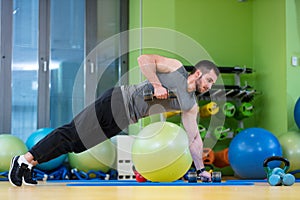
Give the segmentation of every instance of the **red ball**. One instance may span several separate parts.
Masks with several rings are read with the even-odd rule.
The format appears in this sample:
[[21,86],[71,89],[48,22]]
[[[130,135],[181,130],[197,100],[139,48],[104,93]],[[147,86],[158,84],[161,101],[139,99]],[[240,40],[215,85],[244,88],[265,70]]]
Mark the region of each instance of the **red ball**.
[[146,179],[140,174],[135,170],[134,171],[134,172],[136,179],[137,182],[145,182],[148,180]]

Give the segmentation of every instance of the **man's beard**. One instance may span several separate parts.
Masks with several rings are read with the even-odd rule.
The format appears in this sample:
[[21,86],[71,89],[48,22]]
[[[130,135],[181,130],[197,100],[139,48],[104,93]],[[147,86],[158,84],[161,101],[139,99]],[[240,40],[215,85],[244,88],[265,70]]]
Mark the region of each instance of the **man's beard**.
[[202,92],[201,91],[201,87],[198,85],[200,84],[196,84],[196,91],[201,94]]

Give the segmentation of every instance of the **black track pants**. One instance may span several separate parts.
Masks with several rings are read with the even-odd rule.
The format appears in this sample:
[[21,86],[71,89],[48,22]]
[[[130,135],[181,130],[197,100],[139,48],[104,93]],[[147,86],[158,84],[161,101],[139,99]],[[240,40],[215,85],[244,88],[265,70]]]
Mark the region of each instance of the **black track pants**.
[[33,155],[34,159],[40,163],[46,162],[63,154],[71,152],[80,153],[116,135],[128,126],[129,122],[125,110],[121,89],[119,87],[113,88],[107,91],[92,104],[88,106],[73,119],[70,123],[55,129],[51,133],[41,140],[28,151]]

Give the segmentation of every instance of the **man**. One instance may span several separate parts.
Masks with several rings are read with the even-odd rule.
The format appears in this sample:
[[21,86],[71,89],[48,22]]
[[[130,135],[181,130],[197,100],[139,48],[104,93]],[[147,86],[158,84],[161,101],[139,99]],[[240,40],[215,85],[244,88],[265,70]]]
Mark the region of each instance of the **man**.
[[[116,135],[124,129],[130,124],[136,122],[140,119],[151,114],[160,113],[168,111],[178,110],[182,110],[182,122],[187,133],[190,146],[189,146],[192,157],[199,176],[205,177],[206,179],[211,180],[211,175],[206,171],[202,160],[203,144],[199,134],[197,121],[198,113],[198,105],[195,96],[196,91],[202,93],[210,89],[216,81],[219,74],[219,70],[212,62],[205,60],[196,64],[192,72],[189,75],[179,60],[156,55],[141,55],[138,59],[139,66],[147,80],[141,83],[136,85],[116,87],[107,91],[92,104],[88,106],[73,119],[70,123],[56,129],[30,149],[26,154],[13,157],[9,173],[9,180],[13,186],[21,186],[23,183],[27,185],[34,185],[38,183],[32,179],[32,167],[39,163],[46,162],[63,154],[71,152],[80,153]],[[153,90],[154,101],[144,101],[144,91]],[[168,98],[170,89],[174,92],[177,98]],[[156,105],[161,105],[159,109],[151,109]]]

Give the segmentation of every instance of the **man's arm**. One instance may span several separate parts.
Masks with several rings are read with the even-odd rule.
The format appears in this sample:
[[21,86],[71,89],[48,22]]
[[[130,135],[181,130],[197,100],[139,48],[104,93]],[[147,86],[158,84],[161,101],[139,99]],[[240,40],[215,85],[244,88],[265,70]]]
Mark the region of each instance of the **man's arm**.
[[[198,172],[198,170],[204,169],[203,157],[203,143],[199,133],[197,120],[198,112],[198,106],[196,103],[191,110],[182,112],[182,122],[187,133],[189,141],[189,146],[190,152],[196,168]],[[211,180],[211,176],[207,171],[203,171],[200,175],[204,177],[208,178],[209,182]]]
[[198,170],[204,168],[203,160],[202,159],[203,147],[203,143],[199,133],[197,121],[198,110],[198,106],[195,104],[191,110],[182,112],[182,122],[187,133],[189,141],[189,146],[192,157],[194,161],[195,166]]
[[164,99],[168,98],[168,94],[166,88],[163,87],[156,74],[157,72],[162,73],[169,73],[175,71],[182,66],[182,63],[178,60],[157,55],[150,55],[145,54],[138,57],[138,63],[143,74],[152,85],[153,85],[154,89],[154,94],[157,98]]

